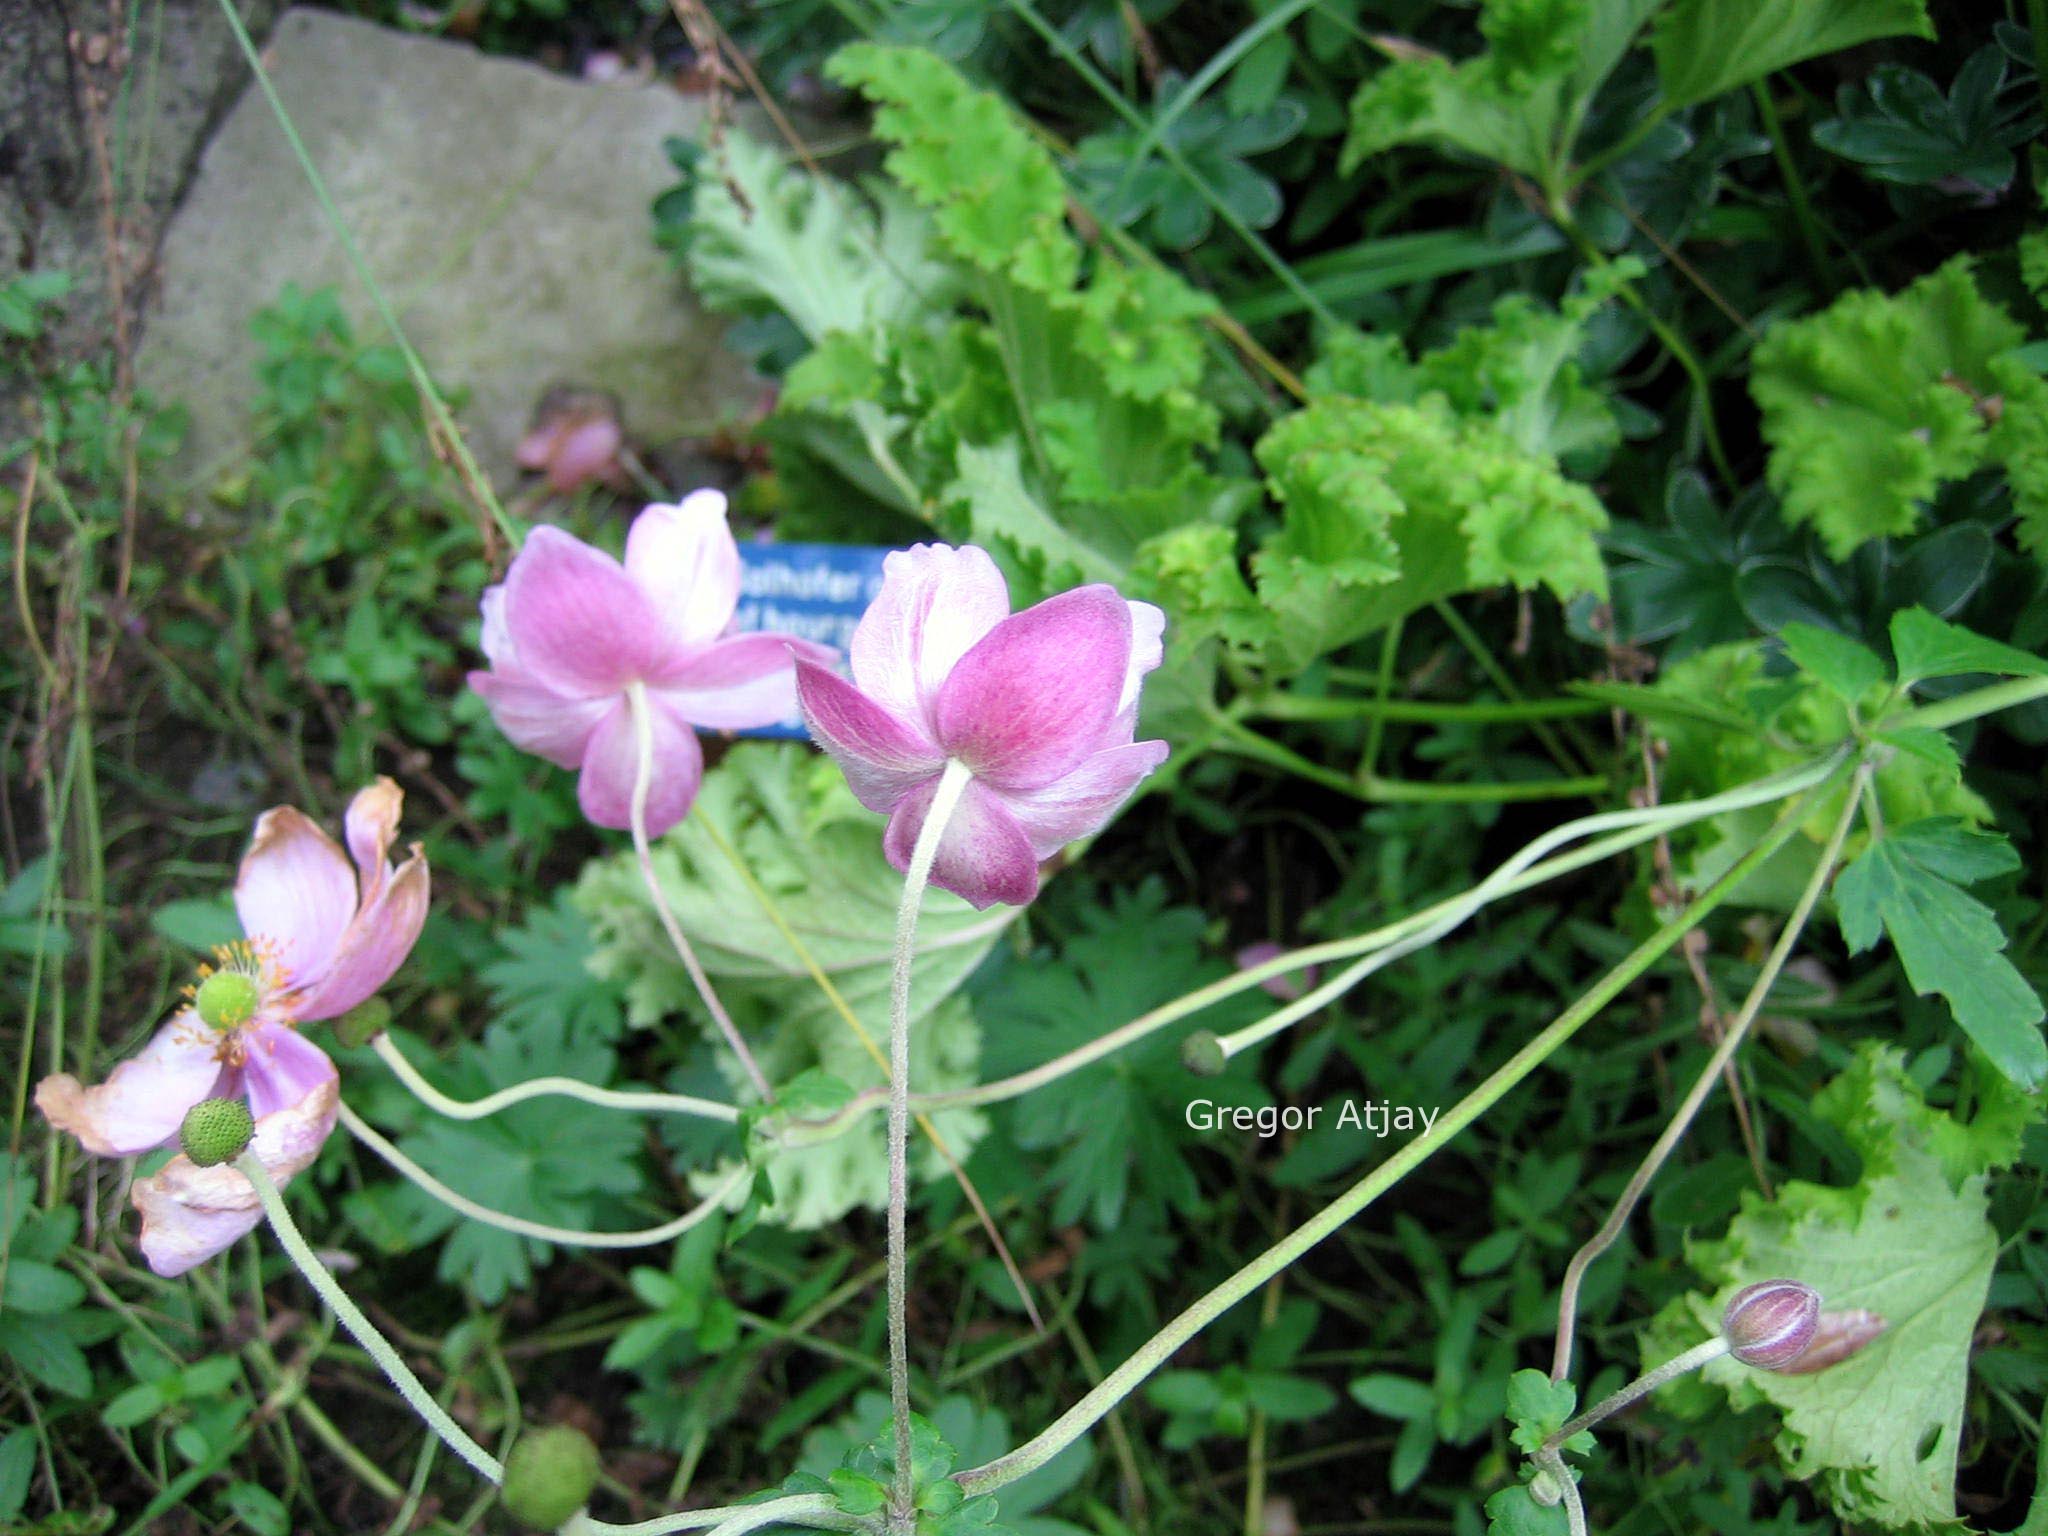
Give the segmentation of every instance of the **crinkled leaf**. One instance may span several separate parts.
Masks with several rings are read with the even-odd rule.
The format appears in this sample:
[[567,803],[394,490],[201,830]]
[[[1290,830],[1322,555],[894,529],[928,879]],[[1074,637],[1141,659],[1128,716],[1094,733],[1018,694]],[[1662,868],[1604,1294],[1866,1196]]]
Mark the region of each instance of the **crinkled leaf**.
[[1927,1105],[1904,1071],[1902,1053],[1868,1045],[1814,1101],[1815,1114],[1840,1131],[1863,1161],[1862,1178],[1846,1188],[1791,1181],[1769,1202],[1750,1191],[1722,1240],[1690,1244],[1687,1256],[1708,1287],[1674,1301],[1644,1338],[1644,1361],[1653,1364],[1718,1328],[1721,1309],[1734,1290],[1761,1277],[1792,1275],[1817,1288],[1829,1309],[1869,1309],[1887,1320],[1888,1329],[1851,1358],[1814,1374],[1785,1375],[1751,1369],[1725,1357],[1704,1368],[1705,1381],[1725,1390],[1732,1408],[1774,1403],[1783,1416],[1776,1448],[1792,1476],[1815,1480],[1846,1524],[1900,1528],[1951,1525],[1970,1347],[1997,1254],[1998,1237],[1986,1216],[1985,1173],[2012,1160],[2029,1111],[2025,1101],[1993,1079],[1977,1120],[1965,1126]]

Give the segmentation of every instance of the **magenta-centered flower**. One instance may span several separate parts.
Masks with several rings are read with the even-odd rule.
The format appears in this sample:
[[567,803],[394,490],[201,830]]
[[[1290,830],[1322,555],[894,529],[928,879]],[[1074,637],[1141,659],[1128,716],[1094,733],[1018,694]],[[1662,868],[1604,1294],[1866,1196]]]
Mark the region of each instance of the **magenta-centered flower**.
[[630,693],[642,689],[651,720],[653,765],[646,810],[649,835],[658,835],[682,819],[697,794],[704,764],[693,726],[727,730],[770,724],[790,714],[795,701],[792,656],[826,662],[830,649],[780,633],[729,633],[740,592],[740,555],[727,525],[725,497],[702,489],[675,505],[649,505],[629,529],[624,564],[556,527],[535,527],[501,583],[484,593],[482,646],[492,666],[468,677],[509,739],[523,749],[579,773],[579,800],[586,817],[601,827],[627,829],[640,750]]
[[1107,584],[1079,587],[1012,616],[1006,584],[990,557],[979,548],[921,545],[887,556],[884,583],[851,641],[852,684],[807,659],[796,665],[799,697],[814,736],[838,761],[861,803],[889,816],[883,847],[896,868],[905,870],[946,763],[955,759],[973,774],[940,841],[931,879],[978,906],[1028,903],[1037,893],[1039,861],[1098,829],[1169,752],[1165,741],[1134,742],[1141,680],[1161,662],[1164,614],[1151,604],[1127,601]]
[[[280,1186],[312,1161],[336,1121],[337,1071],[324,1052],[298,1032],[297,1025],[337,1017],[366,1000],[395,972],[417,941],[428,905],[429,869],[417,844],[395,870],[387,859],[402,808],[402,792],[390,779],[380,779],[354,796],[346,817],[347,854],[302,812],[286,806],[269,810],[258,821],[233,892],[245,939],[215,952],[219,967],[203,967],[200,987],[139,1055],[115,1068],[104,1083],[88,1088],[67,1073],[46,1078],[36,1087],[36,1103],[48,1121],[100,1156],[134,1156],[174,1142],[188,1109],[206,1098],[245,1097],[256,1125],[251,1146]],[[180,1153],[155,1174],[134,1183],[131,1199],[143,1218],[141,1246],[154,1272],[172,1277],[222,1251],[257,1224],[262,1213],[253,1185],[230,1164],[202,1168]],[[208,1006],[202,1018],[200,996],[232,995],[232,1007]],[[208,985],[222,975],[248,983],[228,988]]]

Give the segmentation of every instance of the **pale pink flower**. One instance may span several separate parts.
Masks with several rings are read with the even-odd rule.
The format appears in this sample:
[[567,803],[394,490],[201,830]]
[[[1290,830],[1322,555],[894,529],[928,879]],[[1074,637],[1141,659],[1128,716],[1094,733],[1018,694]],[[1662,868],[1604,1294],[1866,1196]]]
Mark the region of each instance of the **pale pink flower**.
[[1038,891],[1038,864],[1069,843],[1094,833],[1169,752],[1165,741],[1134,742],[1141,680],[1161,662],[1164,614],[1151,604],[1127,601],[1107,584],[1084,585],[1012,616],[1005,581],[984,550],[934,544],[889,554],[882,588],[851,641],[852,684],[808,660],[797,662],[798,693],[813,734],[839,763],[860,802],[889,816],[883,847],[896,869],[905,869],[947,761],[956,759],[973,774],[946,828],[930,879],[978,906],[1028,903]]
[[790,714],[796,701],[791,655],[826,662],[831,649],[779,633],[730,633],[740,590],[740,564],[721,493],[700,489],[676,505],[649,505],[629,529],[624,564],[556,527],[534,528],[502,582],[484,593],[482,645],[492,667],[468,675],[513,743],[564,768],[580,769],[579,800],[586,817],[601,827],[627,829],[639,753],[630,693],[639,684],[649,705],[654,763],[646,810],[649,834],[658,835],[681,820],[696,796],[704,765],[693,727],[732,730],[774,723]]
[[[299,1024],[338,1017],[373,995],[404,961],[419,936],[428,905],[429,872],[418,844],[395,870],[387,859],[402,808],[402,791],[386,778],[357,793],[346,815],[347,854],[303,812],[280,806],[259,817],[233,893],[245,940],[215,952],[222,970],[241,974],[252,984],[253,1005],[246,1018],[221,1027],[209,1024],[188,1003],[136,1057],[117,1066],[104,1083],[88,1088],[66,1073],[46,1078],[36,1087],[36,1104],[48,1121],[100,1156],[135,1156],[175,1142],[186,1111],[206,1098],[245,1097],[255,1122],[253,1149],[280,1185],[310,1163],[332,1128],[338,1101],[337,1071],[325,1053],[296,1031]],[[260,1222],[260,1207],[253,1185],[231,1165],[199,1168],[181,1153],[131,1191],[142,1220],[141,1246],[153,1270],[172,1277],[222,1251]]]
[[600,484],[621,492],[632,483],[620,456],[626,444],[615,401],[606,395],[591,391],[555,390],[543,399],[534,425],[515,448],[514,459],[520,468],[545,472],[549,489],[564,496],[586,484]]

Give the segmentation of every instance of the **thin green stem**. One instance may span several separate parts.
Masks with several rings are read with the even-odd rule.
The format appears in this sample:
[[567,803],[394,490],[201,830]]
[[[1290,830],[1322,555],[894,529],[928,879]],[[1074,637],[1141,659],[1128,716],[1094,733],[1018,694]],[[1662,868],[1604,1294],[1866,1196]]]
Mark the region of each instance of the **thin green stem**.
[[627,686],[627,697],[636,733],[636,770],[630,801],[631,834],[639,869],[656,913],[707,1011],[764,1103],[772,1103],[774,1096],[768,1081],[717,994],[673,912],[654,868],[646,821],[646,808],[654,765],[652,710],[644,683],[637,680]]
[[561,1076],[547,1076],[531,1079],[471,1101],[456,1100],[433,1086],[405,1057],[387,1034],[378,1034],[371,1047],[415,1097],[439,1114],[462,1121],[488,1117],[516,1104],[543,1097],[565,1097],[608,1108],[648,1113],[684,1115],[736,1124],[741,1114],[736,1107],[688,1095],[604,1089]]
[[579,1514],[561,1527],[557,1536],[669,1536],[675,1532],[705,1530],[713,1536],[736,1536],[784,1521],[818,1529],[857,1530],[861,1523],[841,1513],[830,1498],[820,1495],[795,1495],[753,1504],[686,1511],[627,1524],[615,1524]]
[[889,1201],[888,1216],[888,1309],[890,1385],[896,1469],[891,1504],[892,1525],[907,1533],[916,1519],[911,1437],[907,1324],[908,1275],[907,1238],[908,1169],[907,1152],[910,1119],[910,1007],[916,928],[926,887],[947,826],[972,774],[962,763],[948,759],[911,853],[897,914],[890,994],[890,1060],[888,1128]]
[[672,1241],[714,1214],[752,1173],[745,1168],[734,1174],[696,1206],[663,1225],[634,1231],[614,1233],[563,1228],[503,1213],[471,1201],[436,1178],[392,1144],[343,1102],[339,1106],[339,1118],[349,1132],[411,1183],[464,1216],[489,1226],[538,1240],[588,1248],[621,1249],[650,1246]]
[[1751,83],[1750,93],[1765,132],[1771,142],[1774,157],[1799,231],[1822,292],[1831,292],[1834,286],[1833,272],[1805,183],[1793,159],[1775,101],[1765,80],[1758,80]]
[[489,1483],[497,1484],[503,1481],[503,1465],[464,1431],[440,1405],[384,1337],[348,1295],[301,1234],[270,1175],[253,1151],[245,1151],[234,1164],[253,1185],[269,1224],[283,1248],[309,1284],[345,1328],[380,1367],[414,1412],[460,1457]]
[[[1536,838],[1505,863],[1486,882],[1494,899],[1529,889],[1694,822],[1781,801],[1827,780],[1841,767],[1847,753],[1840,752],[1702,800],[1594,814],[1562,825]],[[926,1109],[978,1107],[1019,1097],[1138,1042],[1156,1031],[1266,981],[1316,965],[1354,959],[1397,942],[1464,905],[1471,893],[1465,892],[1362,935],[1301,948],[1198,988],[1039,1066],[991,1083],[942,1092],[912,1095],[912,1105]],[[806,1136],[832,1136],[883,1101],[880,1090],[869,1090],[829,1120],[802,1123]],[[1292,1016],[1313,996],[1318,1007],[1341,991],[1341,977],[1279,1011]],[[1574,851],[1546,859],[1551,850],[1603,833],[1609,834]]]
[[2027,677],[1982,687],[1961,695],[1906,711],[1883,721],[1874,729],[1877,734],[1913,729],[1942,730],[1988,714],[2048,697],[2048,677]]
[[1402,1147],[1334,1202],[1186,1309],[1038,1436],[999,1459],[957,1475],[955,1481],[970,1495],[992,1491],[1033,1472],[1081,1436],[1207,1326],[1360,1213],[1516,1087],[1730,895],[1794,835],[1825,780],[1780,814],[1764,837],[1676,917],[1667,922],[1423,1134]]
[[456,458],[466,490],[484,507],[506,540],[516,547],[522,535],[503,509],[475,459],[446,402],[405,333],[304,144],[232,0],[218,0],[221,11],[342,250],[364,286],[373,305],[391,335],[448,451]]
[[1431,783],[1364,776],[1355,779],[1325,767],[1250,729],[1235,719],[1220,714],[1214,717],[1222,748],[1369,803],[1467,803],[1488,804],[1585,797],[1599,794],[1609,786],[1605,775],[1519,781]]
[[1308,697],[1277,692],[1250,699],[1244,711],[1251,716],[1294,722],[1339,721],[1357,719],[1395,723],[1434,724],[1508,724],[1582,717],[1607,713],[1609,706],[1592,699],[1566,699],[1463,703],[1351,697]]
[[1616,1241],[1644,1192],[1690,1127],[1712,1089],[1740,1047],[1789,958],[1813,910],[1832,877],[1843,846],[1861,807],[1862,791],[1870,782],[1874,766],[1867,760],[1858,767],[1840,813],[1812,873],[1735,1017],[1728,1023],[1717,1046],[1670,1121],[1627,1184],[1604,1224],[1569,1262],[1560,1291],[1559,1314],[1551,1377],[1560,1382],[1569,1374],[1579,1290],[1588,1267]]
[[[1523,691],[1484,640],[1447,599],[1432,603],[1432,609],[1492,683],[1509,701],[1523,702]],[[1568,774],[1584,771],[1585,764],[1569,751],[1561,738],[1540,720],[1531,719],[1531,729],[1560,768]]]
[[[1370,717],[1365,745],[1360,759],[1359,778],[1370,779],[1377,777],[1386,721],[1389,717],[1384,711],[1390,703],[1393,676],[1405,621],[1397,617],[1387,628],[1383,636],[1379,664],[1374,684],[1374,703],[1378,708]],[[1275,717],[1284,719],[1289,717],[1283,713]]]
[[1554,1432],[1544,1443],[1544,1450],[1556,1451],[1577,1434],[1596,1425],[1672,1380],[1699,1368],[1728,1353],[1730,1346],[1725,1336],[1717,1335],[1673,1358],[1626,1385]]
[[1590,1536],[1583,1505],[1573,1472],[1565,1463],[1559,1449],[1543,1448],[1532,1457],[1533,1462],[1552,1479],[1567,1517],[1567,1536]]

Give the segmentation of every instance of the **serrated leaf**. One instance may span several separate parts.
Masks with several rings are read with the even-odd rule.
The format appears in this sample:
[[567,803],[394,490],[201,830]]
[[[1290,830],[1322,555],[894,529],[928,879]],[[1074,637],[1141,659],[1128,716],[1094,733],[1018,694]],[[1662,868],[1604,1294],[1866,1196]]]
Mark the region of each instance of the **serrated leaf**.
[[1567,1515],[1561,1505],[1544,1506],[1537,1503],[1524,1483],[1498,1491],[1487,1499],[1485,1509],[1489,1522],[1489,1536],[1564,1536],[1569,1528]]
[[1926,679],[1979,673],[2006,676],[2048,675],[2048,660],[1942,620],[1921,607],[1912,607],[1896,613],[1891,619],[1890,634],[1902,684]]
[[1776,1447],[1791,1476],[1815,1480],[1846,1525],[1894,1528],[1945,1527],[1955,1522],[1954,1487],[1971,1344],[1997,1255],[1998,1237],[1987,1218],[1984,1171],[2014,1158],[2028,1105],[2008,1088],[1991,1093],[1977,1122],[1964,1126],[1927,1105],[1904,1071],[1902,1053],[1869,1045],[1813,1102],[1816,1115],[1842,1132],[1864,1165],[1860,1182],[1841,1188],[1796,1181],[1781,1186],[1772,1202],[1749,1192],[1723,1240],[1690,1245],[1687,1256],[1709,1287],[1675,1302],[1644,1340],[1648,1364],[1716,1329],[1728,1294],[1759,1277],[1790,1275],[1816,1287],[1828,1309],[1867,1309],[1887,1320],[1887,1330],[1849,1359],[1813,1374],[1787,1375],[1751,1369],[1724,1357],[1702,1373],[1739,1410],[1769,1401],[1784,1415]]
[[1839,633],[1803,623],[1786,624],[1779,635],[1790,657],[1798,667],[1852,706],[1885,678],[1882,658],[1861,643]]
[[[1577,1408],[1577,1389],[1569,1382],[1554,1382],[1543,1372],[1525,1368],[1510,1376],[1507,1392],[1506,1415],[1513,1426],[1510,1437],[1517,1446],[1532,1455],[1539,1450],[1546,1439],[1569,1421]],[[1581,1431],[1566,1448],[1571,1449],[1590,1449],[1592,1441],[1589,1435]]]
[[1940,993],[1949,1003],[1957,1023],[2007,1079],[2031,1090],[2048,1077],[2048,1047],[2038,1026],[2045,1012],[2040,999],[2003,952],[2007,938],[1990,909],[1950,882],[1971,883],[2014,868],[2017,860],[2004,840],[1943,818],[1902,827],[1876,842],[1838,876],[1835,891],[1843,934],[1854,952],[1870,948],[1881,929],[1888,934],[1910,983],[1919,994]]

